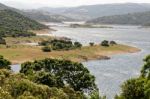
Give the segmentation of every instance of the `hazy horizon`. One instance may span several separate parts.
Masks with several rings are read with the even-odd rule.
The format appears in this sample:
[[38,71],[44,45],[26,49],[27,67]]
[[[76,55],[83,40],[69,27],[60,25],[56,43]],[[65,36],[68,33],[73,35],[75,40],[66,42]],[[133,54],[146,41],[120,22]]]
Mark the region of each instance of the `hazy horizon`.
[[144,1],[138,0],[113,0],[115,1],[109,0],[91,0],[93,1],[89,0],[76,0],[75,2],[72,0],[63,0],[59,1],[53,0],[0,0],[0,3],[2,3],[8,6],[14,7],[20,9],[34,9],[42,7],[51,7],[55,8],[60,7],[72,7],[83,6],[90,5],[105,4],[110,4],[125,3],[150,3],[150,0],[142,0]]

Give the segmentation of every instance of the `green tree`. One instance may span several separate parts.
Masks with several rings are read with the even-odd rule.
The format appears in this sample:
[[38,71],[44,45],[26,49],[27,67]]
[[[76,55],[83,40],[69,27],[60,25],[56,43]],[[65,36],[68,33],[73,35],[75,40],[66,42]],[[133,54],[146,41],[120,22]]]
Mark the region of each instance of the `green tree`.
[[90,42],[89,44],[90,46],[94,46],[94,42]]
[[141,71],[141,75],[142,77],[146,77],[146,78],[150,79],[150,55],[148,55],[144,60],[144,65]]
[[114,41],[110,41],[110,45],[116,45],[118,44]]
[[[45,84],[49,86],[55,85],[56,82],[57,87],[63,87],[67,85],[68,85],[76,91],[80,91],[82,92],[86,91],[91,92],[97,90],[97,87],[95,83],[95,77],[92,75],[90,73],[87,68],[86,68],[80,63],[73,62],[66,60],[50,59],[48,58],[46,59],[33,62],[29,62],[22,64],[22,67],[20,72],[23,73],[29,77],[34,76],[34,77],[32,78],[37,79],[36,75],[41,71],[45,72],[44,76],[42,75],[40,79],[38,77],[38,80],[42,80],[37,82],[39,83]],[[37,64],[38,66],[38,71],[37,68]],[[53,82],[54,80],[54,84]]]
[[127,81],[122,85],[122,94],[120,94],[124,97],[126,98],[124,99],[144,99],[144,81],[140,79],[131,79]]
[[11,62],[5,59],[4,58],[4,57],[0,55],[0,69],[11,69],[10,64],[11,66]]
[[83,45],[79,42],[74,42],[75,49],[76,48],[81,48],[82,46]]
[[101,46],[103,46],[108,47],[109,45],[109,41],[105,40],[101,42]]
[[[22,74],[14,74],[13,72],[3,69],[1,69],[0,72],[0,99],[83,99],[84,95],[80,92],[77,92],[72,89],[73,88],[67,87],[60,88],[58,87],[48,87],[48,86],[35,83],[27,79],[27,77]],[[2,80],[2,84],[1,82]]]

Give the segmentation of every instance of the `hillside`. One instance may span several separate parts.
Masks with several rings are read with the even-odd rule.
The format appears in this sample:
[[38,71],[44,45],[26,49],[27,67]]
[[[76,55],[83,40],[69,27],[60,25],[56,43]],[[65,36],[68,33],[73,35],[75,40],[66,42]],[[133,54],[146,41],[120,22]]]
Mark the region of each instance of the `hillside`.
[[0,10],[3,10],[8,8],[8,7],[0,3]]
[[56,8],[46,7],[38,9],[40,11],[48,11],[46,12],[57,14],[62,15],[76,19],[84,20],[88,20],[90,19],[104,16],[119,15],[131,13],[141,12],[150,11],[150,4],[144,4],[130,3],[126,3],[124,4],[106,4],[94,5],[82,6],[76,7],[72,7],[64,8],[66,7],[60,8]]
[[134,13],[122,15],[107,16],[97,18],[92,20],[88,21],[88,23],[92,23],[107,24],[124,24],[139,25],[145,25],[150,23],[150,11],[148,12]]
[[30,36],[35,34],[32,33],[27,31],[30,30],[38,30],[43,29],[48,27],[46,26],[41,24],[22,15],[14,11],[8,10],[0,10],[0,36],[4,37],[7,36],[14,36],[12,37],[21,36]]
[[28,11],[24,10],[20,10],[6,6],[6,5],[0,3],[0,10],[4,10],[7,9],[12,10],[21,14],[22,14],[22,15],[37,21],[48,22],[55,22],[70,21],[74,21],[74,19],[67,17],[62,15],[49,13],[45,11],[33,10],[26,10]]
[[34,10],[27,10],[29,11],[24,11],[22,14],[32,19],[42,22],[55,22],[70,21],[74,21],[74,19],[64,16],[56,14],[54,14],[42,11]]

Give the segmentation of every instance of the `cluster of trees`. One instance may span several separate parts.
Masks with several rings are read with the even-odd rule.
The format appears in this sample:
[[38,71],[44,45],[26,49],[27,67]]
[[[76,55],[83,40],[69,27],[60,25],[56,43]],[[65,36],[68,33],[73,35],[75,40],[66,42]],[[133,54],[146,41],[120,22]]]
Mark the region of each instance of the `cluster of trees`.
[[[7,60],[2,57],[4,56],[0,56],[0,98],[5,99],[102,99],[99,95],[98,89],[95,83],[95,76],[91,75],[87,68],[86,68],[80,63],[72,62],[67,60],[49,59],[49,58],[42,60],[31,62],[26,62],[21,65],[21,69],[19,74],[15,74],[10,71],[10,66],[8,65],[12,64]],[[142,68],[140,76],[138,78],[134,78],[130,79],[123,83],[122,87],[121,85],[122,90],[120,95],[116,95],[114,99],[150,99],[150,55],[148,55],[144,60],[144,65]],[[89,95],[85,95],[85,94],[85,93]]]
[[102,41],[100,45],[103,46],[109,47],[111,45],[116,45],[118,44],[114,41],[110,41],[110,42],[106,40]]
[[57,87],[51,87],[44,85],[36,83],[33,82],[27,79],[25,75],[18,73],[20,74],[15,74],[8,70],[2,69],[0,69],[0,99],[83,99],[84,97],[84,95],[83,95],[79,92],[74,91],[72,88],[68,87],[59,88]]
[[35,34],[31,32],[27,31],[30,30],[37,30],[47,28],[46,26],[39,23],[26,17],[25,17],[22,15],[14,11],[8,10],[0,10],[0,37],[13,36],[11,37],[27,36],[35,36]]
[[[91,75],[87,68],[86,68],[80,63],[73,62],[65,60],[50,59],[46,59],[32,62],[26,62],[21,65],[21,68],[20,73],[16,74],[10,71],[10,66],[8,65],[12,64],[1,56],[0,57],[0,99],[100,99],[99,94],[97,87],[95,83],[95,76]],[[85,94],[85,93],[89,95],[85,95]]]
[[150,99],[150,55],[148,55],[144,60],[144,65],[141,71],[141,73],[140,77],[132,79],[127,80],[122,86],[121,89],[122,87],[122,92],[120,96],[116,96],[115,98],[118,99]]
[[68,50],[80,48],[82,47],[82,44],[79,42],[75,42],[73,43],[72,41],[68,40],[61,40],[53,39],[55,40],[43,41],[38,44],[43,46],[45,46],[41,49],[46,52],[48,51],[55,50]]

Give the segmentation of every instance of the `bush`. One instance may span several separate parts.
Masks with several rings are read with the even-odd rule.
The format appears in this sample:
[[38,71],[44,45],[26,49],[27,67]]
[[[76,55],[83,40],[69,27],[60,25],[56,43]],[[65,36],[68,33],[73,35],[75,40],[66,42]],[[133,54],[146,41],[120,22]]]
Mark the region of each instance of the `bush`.
[[81,48],[82,46],[83,45],[79,42],[74,42],[75,49],[76,48]]
[[6,43],[5,39],[4,39],[0,37],[0,44],[6,45]]
[[48,46],[49,45],[49,41],[43,41],[38,43],[40,44],[38,45],[43,46]]
[[110,41],[110,45],[116,45],[118,44],[114,41]]
[[105,40],[101,42],[101,46],[109,47],[109,41]]
[[90,46],[94,46],[94,42],[90,42],[89,44]]
[[43,52],[51,52],[51,47],[47,46],[45,46],[42,48]]
[[5,59],[4,58],[4,57],[0,55],[0,69],[10,69],[12,68],[8,65],[11,65],[11,62]]

